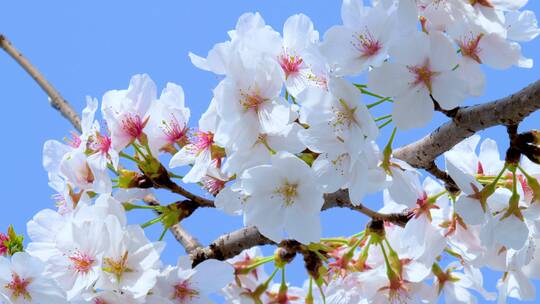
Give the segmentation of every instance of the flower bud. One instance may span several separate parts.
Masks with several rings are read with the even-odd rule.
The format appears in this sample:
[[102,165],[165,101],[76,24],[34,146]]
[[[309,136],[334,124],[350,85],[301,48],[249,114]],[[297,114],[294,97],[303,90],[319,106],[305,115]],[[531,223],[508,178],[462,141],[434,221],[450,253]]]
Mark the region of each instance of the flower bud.
[[0,233],[0,255],[3,256],[7,254],[7,246],[9,241],[9,237],[6,235],[2,233]]
[[380,242],[385,238],[385,234],[384,223],[382,220],[374,220],[376,219],[372,220],[367,224],[366,233],[367,234],[371,237],[374,242]]
[[275,257],[275,261],[276,267],[281,268],[288,264],[295,258],[297,250],[297,246],[294,244],[290,244],[287,240],[284,244],[276,249],[274,257]]
[[518,139],[523,142],[527,144],[540,145],[540,130],[530,130],[530,131],[519,134],[519,135]]
[[533,162],[540,165],[540,146],[527,145],[526,147],[523,147],[522,152],[527,158]]
[[16,234],[12,225],[11,224],[8,228],[7,235],[7,240],[4,240],[3,245],[6,249],[5,255],[6,254],[12,257],[15,253],[19,252],[23,252],[24,250],[23,241],[24,237],[22,235],[18,235]]

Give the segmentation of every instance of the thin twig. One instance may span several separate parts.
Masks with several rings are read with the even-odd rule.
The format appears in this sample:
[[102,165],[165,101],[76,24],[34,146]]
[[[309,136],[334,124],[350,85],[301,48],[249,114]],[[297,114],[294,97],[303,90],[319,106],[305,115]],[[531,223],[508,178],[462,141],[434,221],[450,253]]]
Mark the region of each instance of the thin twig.
[[322,210],[326,210],[332,208],[338,207],[343,208],[348,208],[360,212],[373,219],[381,220],[395,224],[400,226],[404,226],[410,218],[411,214],[407,210],[403,212],[386,214],[375,211],[371,209],[360,203],[356,205],[353,205],[350,200],[348,190],[339,190],[333,193],[325,194],[325,202],[323,205]]
[[207,247],[197,249],[190,255],[194,266],[205,260],[210,259],[226,260],[227,259],[236,256],[244,250],[255,246],[269,244],[273,244],[274,242],[265,237],[258,231],[256,227],[247,227],[222,235]]
[[16,61],[35,81],[43,90],[48,95],[51,106],[57,110],[81,133],[81,120],[77,113],[71,106],[49,82],[44,77],[11,43],[4,35],[0,34],[0,47]]
[[[192,253],[199,248],[202,248],[202,246],[197,239],[193,236],[186,230],[182,226],[179,222],[169,229],[175,238],[185,249],[188,254]],[[147,204],[152,206],[156,206],[161,205],[153,195],[148,195],[144,197],[143,201]]]
[[144,178],[149,180],[154,188],[168,189],[170,191],[174,193],[179,194],[192,201],[196,203],[201,207],[214,207],[214,202],[210,200],[197,195],[185,189],[176,183],[171,179],[167,170],[161,163],[160,168],[155,172],[148,173],[144,171],[144,167],[139,166],[139,168],[144,174]]
[[443,171],[436,165],[434,161],[428,166],[429,167],[423,168],[427,171],[444,182],[445,183],[445,187],[449,193],[455,193],[459,192],[459,187],[457,186],[455,182],[452,178],[447,172]]

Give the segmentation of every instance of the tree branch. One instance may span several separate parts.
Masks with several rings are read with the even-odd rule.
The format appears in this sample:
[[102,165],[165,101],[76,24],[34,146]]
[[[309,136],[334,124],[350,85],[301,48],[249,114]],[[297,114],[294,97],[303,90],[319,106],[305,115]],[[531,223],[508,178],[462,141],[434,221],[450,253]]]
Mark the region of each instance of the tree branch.
[[[236,256],[244,250],[258,245],[275,244],[273,241],[265,237],[258,231],[256,227],[247,227],[224,235],[215,240],[207,248],[200,248],[192,253],[191,257],[193,261],[193,266],[207,259],[215,259],[224,260]],[[404,226],[410,218],[411,214],[407,210],[401,213],[383,214],[370,209],[361,204],[357,206],[353,206],[349,198],[348,190],[340,190],[333,193],[325,194],[325,202],[322,208],[324,210],[338,207],[351,209],[362,213],[370,217],[375,220],[385,221],[393,223],[400,226]]]
[[150,187],[152,186],[157,189],[159,188],[163,189],[167,189],[172,192],[181,195],[190,200],[196,203],[202,207],[215,207],[214,202],[210,200],[197,195],[185,189],[176,183],[171,179],[167,170],[161,163],[158,171],[149,173],[145,172],[144,167],[139,166],[139,169],[144,173],[143,180],[139,181],[143,184],[145,179],[149,181]]
[[[198,240],[194,237],[182,227],[180,223],[177,223],[169,229],[175,238],[185,249],[187,254],[189,254],[202,247]],[[153,195],[148,195],[144,197],[143,201],[147,204],[152,206],[156,206],[160,205],[160,204]]]
[[415,167],[427,169],[435,159],[443,153],[449,150],[459,142],[468,137],[481,130],[498,125],[510,125],[519,123],[526,117],[540,108],[540,79],[520,91],[507,97],[491,102],[469,107],[459,108],[455,114],[453,120],[446,123],[425,137],[415,142],[395,150],[393,155]]
[[236,256],[244,250],[255,246],[269,244],[274,244],[274,242],[260,234],[256,227],[246,227],[224,235],[213,241],[207,248],[200,248],[192,253],[191,256],[194,266],[205,260],[210,259],[226,260],[227,259]]
[[44,77],[11,43],[4,35],[0,34],[0,47],[8,54],[30,75],[49,97],[50,105],[57,110],[81,133],[81,122],[77,113],[70,105],[60,94]]
[[[497,125],[514,125],[520,122],[527,116],[540,108],[540,80],[514,94],[496,101],[469,107],[460,108],[456,110],[452,120],[441,126],[431,133],[420,140],[395,150],[394,157],[401,159],[415,167],[425,169],[451,186],[453,186],[453,182],[445,172],[436,167],[434,162],[437,157],[450,149],[457,143],[479,131]],[[225,235],[219,238],[210,245],[193,255],[194,263],[199,263],[203,260],[209,258],[227,259],[238,254],[243,250],[258,245],[271,243],[272,242],[260,234],[255,227],[248,227]],[[351,204],[347,190],[340,190],[336,192],[325,195],[325,202],[323,206],[323,210],[336,207],[345,207],[361,212],[374,219],[388,221],[403,225],[408,219],[408,214],[380,214],[362,205],[356,207]]]
[[[453,119],[418,141],[395,150],[393,155],[415,167],[425,169],[437,177],[445,181],[448,185],[453,183],[446,173],[435,166],[435,159],[461,141],[479,131],[497,125],[516,125],[533,112],[540,108],[540,79],[515,94],[490,103],[486,103],[470,107],[459,108],[442,112]],[[223,260],[235,256],[245,249],[258,245],[274,243],[260,234],[256,227],[248,227],[224,235],[220,237],[205,248],[178,223],[169,230],[191,255],[195,265],[206,259],[214,258]],[[77,130],[81,131],[80,118],[69,104],[43,76],[9,41],[6,37],[0,34],[0,47],[14,59],[38,84],[47,93],[52,106],[68,119]],[[326,195],[323,210],[336,207],[343,207],[358,211],[376,220],[388,221],[403,226],[410,218],[409,212],[394,214],[381,214],[362,205],[353,206],[350,201],[347,190],[342,190]],[[202,198],[187,191],[169,179],[165,186],[172,191],[196,202],[201,206],[212,207],[213,201]],[[154,198],[146,203],[158,203]]]
[[352,204],[349,197],[348,190],[338,190],[338,191],[324,195],[325,202],[323,205],[322,210],[326,210],[332,208],[338,207],[343,208],[348,208],[357,211],[366,215],[371,218],[388,222],[401,226],[405,226],[410,218],[410,212],[406,210],[406,211],[399,213],[384,214],[375,211],[367,207],[360,203],[356,206]]

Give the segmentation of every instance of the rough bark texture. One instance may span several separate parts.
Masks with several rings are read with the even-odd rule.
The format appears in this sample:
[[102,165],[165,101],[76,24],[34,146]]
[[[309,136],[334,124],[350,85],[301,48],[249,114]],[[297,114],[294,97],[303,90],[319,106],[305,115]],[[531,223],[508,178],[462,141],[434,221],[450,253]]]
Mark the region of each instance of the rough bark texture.
[[194,266],[207,259],[213,259],[224,260],[235,256],[245,249],[260,245],[273,244],[274,242],[260,234],[256,227],[246,227],[224,235],[212,242],[208,247],[200,248],[192,253],[191,256]]
[[[452,110],[452,120],[439,127],[424,138],[398,149],[394,150],[394,157],[398,158],[417,168],[424,168],[439,178],[443,179],[447,184],[452,182],[445,172],[434,166],[434,160],[443,153],[451,149],[455,144],[481,130],[498,125],[516,125],[533,112],[540,108],[540,80],[509,96],[493,102]],[[171,228],[172,233],[191,255],[195,265],[209,258],[224,260],[239,254],[242,250],[255,246],[275,243],[260,234],[256,227],[248,227],[223,235],[211,243],[208,247],[204,247],[179,224]],[[52,106],[61,112],[63,116],[69,120],[76,129],[80,131],[80,117],[52,86],[11,44],[4,36],[0,34],[0,46],[26,70],[49,96]],[[353,206],[350,201],[347,190],[341,190],[334,193],[326,194],[323,210],[336,207],[349,208],[365,214],[376,221],[389,221],[399,225],[405,225],[411,213],[406,212],[402,214],[380,214],[362,205]],[[199,197],[172,183],[168,189],[196,202],[203,207],[212,207],[214,202]]]
[[540,108],[540,80],[535,82],[518,92],[509,96],[496,101],[468,107],[460,108],[455,115],[453,120],[444,124],[428,135],[421,139],[415,142],[400,148],[394,151],[394,157],[398,158],[405,161],[414,167],[427,169],[436,158],[443,153],[449,150],[455,145],[466,138],[481,130],[498,125],[514,125],[522,121],[524,118]]
[[[520,122],[526,117],[540,108],[540,80],[516,93],[496,101],[458,109],[452,121],[446,123],[428,135],[418,141],[394,150],[394,157],[404,160],[414,167],[426,169],[449,184],[453,181],[447,179],[447,174],[434,166],[434,161],[438,156],[447,151],[464,139],[481,130],[498,125],[514,125]],[[256,245],[268,244],[269,240],[263,236],[253,227],[248,227],[220,237],[209,246],[201,250],[198,255],[194,257],[194,262],[198,263],[207,258],[226,259],[238,254],[244,249],[250,248]],[[399,223],[408,218],[408,214],[396,215],[383,215],[376,213],[360,204],[359,206],[352,206],[346,190],[340,190],[336,192],[325,195],[325,202],[323,210],[335,207],[344,207],[359,211],[375,219],[386,220]]]

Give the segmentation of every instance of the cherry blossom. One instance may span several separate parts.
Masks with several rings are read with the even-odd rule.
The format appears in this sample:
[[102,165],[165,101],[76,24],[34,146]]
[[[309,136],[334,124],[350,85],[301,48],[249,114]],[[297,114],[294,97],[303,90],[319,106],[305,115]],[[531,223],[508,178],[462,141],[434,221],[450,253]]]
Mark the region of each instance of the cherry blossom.
[[443,109],[450,110],[461,104],[467,96],[466,84],[454,70],[458,64],[458,58],[454,47],[448,37],[440,32],[433,32],[428,35],[420,32],[416,32],[396,40],[395,46],[389,50],[392,61],[384,64],[369,73],[369,88],[378,93],[395,98],[392,116],[394,121],[399,128],[407,129],[423,126],[430,121],[433,114],[435,100]]
[[0,299],[5,303],[13,304],[24,303],[41,303],[45,304],[62,303],[67,303],[65,297],[65,292],[59,288],[55,281],[45,274],[45,264],[38,259],[26,253],[17,253],[9,259],[0,256]]
[[[194,126],[189,124],[191,113],[182,86],[168,82],[158,98],[156,85],[146,73],[132,76],[128,89],[106,91],[101,102],[88,96],[81,116],[80,133],[73,132],[70,139],[45,141],[42,164],[53,192],[50,209],[39,210],[27,223],[28,243],[10,227],[6,233],[0,232],[0,303],[158,303],[211,303],[218,295],[220,303],[434,303],[442,299],[449,303],[476,303],[478,296],[504,304],[508,299],[535,300],[534,280],[540,278],[540,131],[507,125],[509,148],[502,155],[495,140],[474,135],[453,146],[431,164],[408,163],[398,158],[411,147],[392,150],[403,130],[426,126],[437,110],[454,120],[448,124],[460,126],[460,108],[469,96],[481,96],[487,80],[484,68],[532,67],[533,62],[523,56],[521,44],[540,35],[535,13],[523,9],[527,0],[373,0],[370,5],[358,0],[344,0],[341,9],[342,24],[330,26],[321,42],[314,21],[301,13],[286,18],[281,34],[268,25],[259,13],[241,14],[234,29],[227,32],[228,40],[214,45],[205,58],[189,53],[194,66],[219,75],[207,108]],[[205,206],[219,212],[242,217],[244,229],[223,235],[211,243],[200,244],[183,221]],[[359,227],[349,236],[328,236],[322,231],[320,212],[339,205],[371,217],[365,229]],[[164,227],[160,240],[171,231],[188,253],[173,266],[160,259],[165,244],[144,230],[155,223]],[[290,283],[288,272],[294,258],[303,258],[306,277],[300,287]],[[135,223],[129,212],[140,209],[153,216],[145,223]],[[484,268],[496,272],[497,286],[484,287]],[[274,254],[256,245],[273,244]],[[207,222],[205,227],[217,233],[217,224]],[[385,129],[395,126],[389,138]],[[392,104],[391,115],[385,104]]]
[[364,7],[362,1],[352,0],[343,1],[341,12],[343,22],[343,26],[335,26],[331,28],[325,33],[323,42],[321,45],[321,51],[325,56],[337,76],[354,75],[360,73],[370,66],[380,66],[387,57],[389,48],[396,32],[395,28],[397,24],[395,11],[389,11],[380,6],[370,7]]
[[273,240],[278,241],[283,240],[283,232],[287,233],[289,237],[297,240],[302,243],[318,242],[321,231],[319,215],[323,202],[322,193],[319,188],[314,185],[315,175],[309,166],[292,154],[284,152],[280,152],[271,157],[271,165],[261,165],[246,170],[242,176],[242,189],[249,199],[245,204],[244,219],[246,225],[254,225],[259,228],[262,234]]
[[177,266],[165,269],[163,273],[158,279],[153,291],[153,295],[149,297],[152,301],[160,299],[166,299],[162,303],[209,303],[210,301],[208,297],[210,294],[218,291],[233,280],[233,267],[225,262],[214,260],[206,260],[192,269],[189,265],[189,261],[181,257],[178,262]]
[[136,75],[132,77],[130,84],[127,90],[111,90],[104,94],[101,109],[104,118],[111,133],[111,139],[113,143],[113,148],[118,151],[124,148],[136,140],[145,140],[143,135],[149,118],[148,113],[151,104],[156,98],[156,85],[149,76],[145,75]]

